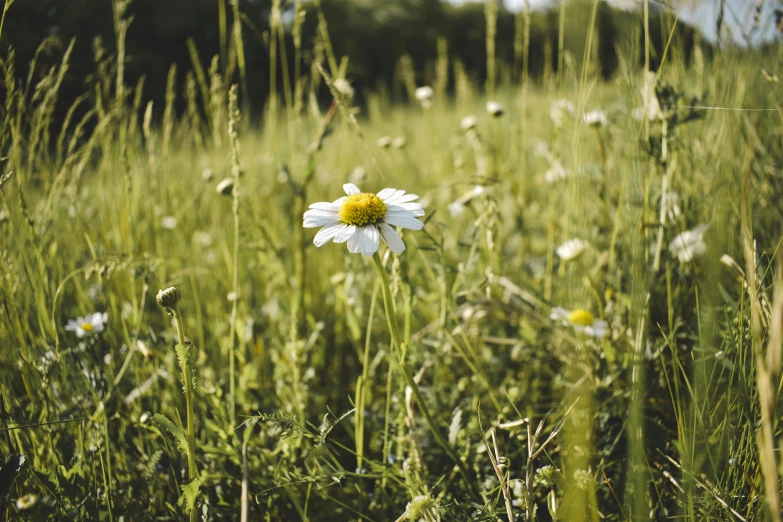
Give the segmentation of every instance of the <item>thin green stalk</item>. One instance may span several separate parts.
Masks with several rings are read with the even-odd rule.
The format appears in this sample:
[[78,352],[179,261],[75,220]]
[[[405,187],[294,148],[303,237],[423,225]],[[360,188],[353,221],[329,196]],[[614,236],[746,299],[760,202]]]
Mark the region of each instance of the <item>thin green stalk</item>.
[[438,430],[425,402],[420,390],[408,367],[406,359],[406,346],[400,335],[393,303],[388,277],[379,254],[377,252],[372,256],[379,276],[387,321],[401,372],[412,392],[422,414],[432,434],[436,441],[456,464],[465,481],[466,485],[470,487],[476,497],[481,498],[470,478],[465,464],[450,446],[448,442]]
[[[198,477],[195,456],[195,415],[194,410],[193,387],[192,347],[186,340],[184,329],[184,322],[178,304],[171,311],[176,324],[179,345],[186,349],[187,357],[183,368],[184,378],[184,386],[186,402],[187,420],[188,460],[188,477],[191,482]],[[197,512],[195,504],[190,513],[190,522],[196,522]]]

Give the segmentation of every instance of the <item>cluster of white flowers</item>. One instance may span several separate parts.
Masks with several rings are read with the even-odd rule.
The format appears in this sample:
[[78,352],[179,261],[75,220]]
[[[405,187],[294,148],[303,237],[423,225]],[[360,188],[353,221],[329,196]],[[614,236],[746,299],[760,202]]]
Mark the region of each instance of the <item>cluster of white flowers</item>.
[[669,244],[669,249],[673,255],[677,257],[679,261],[685,263],[693,261],[695,258],[705,254],[708,249],[703,236],[707,229],[707,224],[701,224],[691,230],[685,231],[674,238]]

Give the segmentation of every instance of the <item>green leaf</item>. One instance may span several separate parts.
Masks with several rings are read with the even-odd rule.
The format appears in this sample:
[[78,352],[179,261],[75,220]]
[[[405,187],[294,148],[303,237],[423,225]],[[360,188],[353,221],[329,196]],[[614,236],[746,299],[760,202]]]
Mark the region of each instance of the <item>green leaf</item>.
[[182,374],[183,386],[190,386],[192,389],[194,386],[194,382],[187,383],[187,369],[190,362],[190,345],[185,345],[177,344],[175,348],[176,353],[178,361]]
[[198,478],[194,478],[189,484],[181,485],[182,495],[179,497],[178,504],[186,513],[190,513],[195,507],[200,485]]
[[186,436],[182,430],[176,426],[166,417],[160,414],[156,414],[151,418],[151,423],[159,428],[166,430],[173,436],[178,447],[183,454],[188,455],[189,453],[189,447]]

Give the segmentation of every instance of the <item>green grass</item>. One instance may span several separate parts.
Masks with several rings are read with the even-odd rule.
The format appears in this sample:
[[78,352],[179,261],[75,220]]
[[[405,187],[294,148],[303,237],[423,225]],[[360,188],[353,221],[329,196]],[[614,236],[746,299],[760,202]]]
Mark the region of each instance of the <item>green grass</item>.
[[[436,98],[431,109],[393,104],[381,93],[367,93],[367,106],[352,123],[345,98],[334,113],[281,110],[263,126],[237,117],[216,67],[211,74],[210,100],[178,118],[173,109],[179,90],[172,82],[166,107],[145,107],[143,96],[116,101],[111,72],[97,79],[101,87],[79,102],[91,107],[84,124],[71,120],[51,135],[46,132],[57,93],[57,69],[22,99],[24,86],[10,88],[0,140],[4,152],[0,296],[0,456],[23,452],[28,460],[12,487],[2,515],[12,520],[179,520],[188,510],[181,488],[189,482],[184,450],[194,452],[200,477],[196,510],[200,520],[364,520],[629,520],[777,520],[767,503],[780,488],[781,288],[776,260],[781,230],[781,111],[690,110],[691,105],[756,109],[779,107],[779,84],[765,80],[759,69],[780,72],[780,60],[758,51],[724,50],[687,68],[673,51],[661,71],[660,101],[675,100],[668,129],[632,119],[644,78],[629,49],[620,72],[610,83],[594,80],[590,70],[563,72],[561,84],[519,86],[498,81],[497,96],[507,111],[498,120],[486,115],[482,91],[458,74],[456,100]],[[335,200],[349,179],[370,192],[393,186],[420,195],[427,214],[423,232],[405,231],[406,252],[385,261],[409,368],[440,437],[430,431],[416,397],[406,391],[383,311],[382,291],[372,261],[349,253],[344,245],[312,246],[314,231],[301,229],[302,213],[311,202]],[[176,330],[153,296],[176,285],[195,369],[195,449],[174,442],[186,429],[186,408],[175,348]],[[549,318],[556,306],[586,310],[609,323],[609,335],[597,341]],[[707,222],[706,254],[682,263],[667,248],[676,234]],[[98,311],[108,311],[106,331],[80,339],[64,328],[68,320]],[[556,129],[548,111],[559,98],[573,101],[578,113]],[[581,257],[564,263],[553,251],[575,236],[589,243]],[[580,114],[600,107],[610,123],[597,131],[581,123]],[[486,189],[453,218],[448,206],[478,184]],[[679,213],[660,218],[662,190],[679,194]],[[557,183],[545,183],[545,173],[556,159],[573,175]],[[234,178],[236,199],[216,192],[223,178]],[[37,494],[36,505],[20,513],[12,500]],[[382,136],[405,137],[404,147],[377,147]],[[477,130],[465,133],[459,123],[468,113],[478,116]],[[734,269],[720,260],[725,253],[737,261]],[[239,138],[228,137],[229,118]]]

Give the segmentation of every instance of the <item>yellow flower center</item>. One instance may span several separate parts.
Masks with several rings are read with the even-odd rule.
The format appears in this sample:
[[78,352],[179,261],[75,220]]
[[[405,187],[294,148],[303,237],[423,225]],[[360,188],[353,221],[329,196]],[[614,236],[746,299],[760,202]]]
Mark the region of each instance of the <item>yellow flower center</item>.
[[568,317],[568,321],[573,324],[583,326],[592,326],[596,318],[589,312],[585,310],[581,309],[576,309],[569,313]]
[[382,200],[376,195],[367,193],[349,195],[341,206],[339,211],[339,215],[342,222],[351,225],[360,226],[373,225],[382,220],[386,213],[386,207]]
[[81,329],[89,332],[94,330],[94,328],[92,324],[90,323],[82,323],[80,326]]

